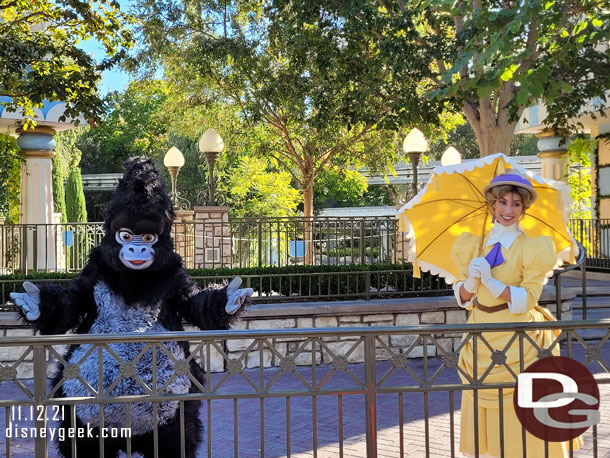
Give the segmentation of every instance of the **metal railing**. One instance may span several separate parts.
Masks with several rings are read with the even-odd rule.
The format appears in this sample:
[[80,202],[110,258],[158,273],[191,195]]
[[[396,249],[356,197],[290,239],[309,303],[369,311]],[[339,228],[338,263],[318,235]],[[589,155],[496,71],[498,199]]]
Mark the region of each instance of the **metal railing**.
[[570,223],[569,227],[572,234],[579,242],[583,244],[587,251],[587,267],[595,270],[604,271],[610,271],[610,219],[572,219]]
[[[266,303],[298,301],[371,299],[389,297],[435,296],[451,294],[452,290],[443,279],[425,272],[418,278],[413,277],[411,269],[406,268],[401,270],[369,270],[345,272],[264,273],[253,275],[240,275],[243,281],[243,286],[254,288],[253,301]],[[21,291],[23,279],[0,279],[0,308],[9,301],[9,292]],[[230,282],[234,276],[192,276],[199,286],[204,287],[214,283]],[[54,283],[67,286],[70,278],[40,279],[30,280],[36,283]]]
[[[176,250],[182,257],[187,268],[252,267],[298,265],[308,264],[317,265],[378,264],[403,261],[402,253],[406,252],[407,240],[397,229],[397,220],[387,217],[347,218],[316,217],[309,219],[301,217],[284,217],[280,218],[235,218],[225,222],[199,220],[173,224],[173,236]],[[82,269],[91,248],[99,244],[103,235],[103,223],[80,223],[82,224],[0,225],[0,274],[39,272],[74,272]]]
[[[209,222],[202,220],[173,224],[173,235],[176,250],[182,257],[187,268],[254,267],[268,266],[378,264],[403,262],[408,244],[405,234],[398,231],[397,220],[392,217],[332,217],[234,218],[226,222]],[[103,223],[70,223],[66,224],[32,225],[0,225],[0,274],[40,272],[76,272],[82,269],[91,248],[99,244],[103,235]],[[570,229],[576,239],[584,245],[588,254],[587,267],[602,270],[610,270],[610,219],[570,220]]]
[[[552,349],[561,349],[562,355],[578,360],[595,373],[602,399],[610,394],[610,320],[561,322],[395,327],[189,332],[174,333],[8,337],[0,341],[0,349],[17,348],[20,356],[12,365],[0,366],[0,413],[0,427],[26,427],[40,431],[58,427],[52,417],[60,411],[59,419],[68,419],[85,406],[95,406],[99,421],[91,426],[95,434],[104,424],[127,427],[143,418],[133,417],[135,403],[150,409],[153,428],[150,440],[156,456],[164,456],[159,441],[158,405],[174,401],[178,407],[175,420],[181,443],[171,455],[185,457],[185,442],[185,407],[189,401],[203,401],[202,419],[205,426],[200,446],[206,456],[288,456],[303,452],[319,456],[351,454],[372,457],[386,454],[404,456],[407,449],[421,448],[423,457],[433,454],[455,457],[458,453],[456,434],[460,425],[459,392],[472,391],[476,401],[481,390],[497,390],[499,397],[515,387],[516,374],[524,369],[523,352],[537,330],[557,330],[559,334],[548,348],[537,348],[539,358],[550,356]],[[469,342],[475,350],[493,352],[492,365],[468,376],[458,366],[459,351]],[[579,457],[598,457],[598,442],[608,442],[609,416],[603,411],[600,424],[584,433],[585,451],[572,453]],[[38,458],[47,457],[50,437],[38,434],[35,439],[15,439],[7,436],[4,448],[8,456],[17,449],[30,450]],[[170,356],[174,373],[163,383],[157,371],[156,356],[173,354],[168,348],[175,342],[187,342],[193,350],[188,360]],[[492,367],[505,364],[507,351],[518,347],[521,363],[501,382],[491,383],[487,378]],[[133,362],[124,360],[117,354],[117,344],[141,344],[143,349]],[[121,378],[134,378],[142,387],[129,395],[116,396],[114,389]],[[77,363],[64,361],[65,345],[82,345],[89,350]],[[176,377],[188,377],[192,387],[187,394],[174,394],[167,388]],[[69,398],[61,395],[67,383],[79,380],[87,394]],[[64,365],[64,378],[49,385],[47,377],[51,365]],[[497,332],[513,334],[504,348],[492,348],[489,343]],[[105,364],[118,367],[122,375],[102,380],[102,354]],[[33,382],[18,378],[18,374],[24,365],[32,366]],[[100,369],[81,373],[81,365],[92,356]],[[205,380],[192,373],[191,358],[202,364]],[[601,333],[597,341],[587,341],[581,333],[593,330]],[[119,439],[129,457],[133,444],[130,436]],[[96,440],[102,455],[109,441],[100,434]],[[79,452],[75,438],[66,442],[73,454]],[[36,414],[24,419],[18,412],[30,412],[30,406]],[[501,448],[522,446],[518,444],[505,444],[500,434]],[[152,366],[144,361],[147,354],[152,353]],[[504,411],[500,403],[500,426]],[[393,438],[389,441],[380,441],[381,436]],[[299,339],[299,345],[286,345]]]

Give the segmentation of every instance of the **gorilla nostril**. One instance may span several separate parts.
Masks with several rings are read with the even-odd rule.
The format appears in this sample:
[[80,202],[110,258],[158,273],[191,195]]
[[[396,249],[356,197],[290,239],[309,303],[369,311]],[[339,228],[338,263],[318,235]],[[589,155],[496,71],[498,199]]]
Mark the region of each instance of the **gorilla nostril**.
[[134,253],[135,253],[135,251],[133,247],[128,247],[128,251]]

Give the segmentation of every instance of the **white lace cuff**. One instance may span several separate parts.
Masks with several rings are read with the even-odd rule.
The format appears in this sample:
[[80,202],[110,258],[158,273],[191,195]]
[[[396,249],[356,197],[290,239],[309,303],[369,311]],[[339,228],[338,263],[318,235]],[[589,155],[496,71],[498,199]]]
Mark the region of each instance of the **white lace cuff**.
[[516,314],[525,313],[527,310],[527,292],[523,287],[509,286],[511,294],[511,300],[508,304],[509,310],[511,314]]

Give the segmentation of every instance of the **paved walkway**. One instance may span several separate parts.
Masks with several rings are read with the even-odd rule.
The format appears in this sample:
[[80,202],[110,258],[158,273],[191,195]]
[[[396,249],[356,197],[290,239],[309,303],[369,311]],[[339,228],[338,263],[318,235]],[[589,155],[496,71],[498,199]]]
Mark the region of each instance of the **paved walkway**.
[[[339,412],[343,433],[343,457],[350,458],[366,456],[365,419],[365,404],[363,395],[344,395],[342,401],[342,410],[338,408],[337,396],[299,397],[290,397],[290,455],[296,457],[339,457]],[[239,400],[237,404],[239,457],[282,457],[288,455],[286,432],[286,414],[287,402],[285,397],[269,398],[263,402],[256,398]],[[221,458],[234,456],[234,400],[211,400],[211,428],[205,433],[200,456],[208,456],[208,433],[211,437],[211,451],[209,456]],[[451,457],[451,415],[449,394],[445,392],[431,392],[428,396],[429,419],[428,426],[430,458]],[[424,416],[425,396],[421,393],[404,393],[403,398],[403,457],[425,457],[426,422]],[[380,457],[400,457],[399,394],[381,394],[377,396],[378,424],[378,453]],[[598,457],[610,458],[610,384],[601,384],[601,423],[598,428]],[[329,380],[327,388],[347,389],[355,386],[364,379],[362,364],[349,367],[351,373],[337,372]],[[18,439],[11,442],[11,457],[22,458],[33,456],[33,440]],[[303,385],[294,375],[286,374],[279,378],[273,390],[303,390]],[[226,382],[223,392],[244,392],[248,385],[242,376],[233,375]],[[457,454],[459,444],[460,394],[454,394],[455,449]],[[573,455],[578,458],[593,457],[592,429],[585,434],[585,446]],[[392,375],[387,381],[390,386],[411,383],[411,376],[403,370]],[[17,399],[19,391],[14,384],[1,384],[2,398]],[[458,378],[454,369],[447,369],[439,376],[438,383],[456,383]],[[423,376],[423,360],[409,360],[409,366],[419,377]],[[392,368],[387,362],[379,362],[376,367],[378,380]],[[608,376],[598,364],[590,364],[589,368],[599,378]],[[275,369],[264,370],[265,385],[269,383],[279,372]],[[0,457],[6,456],[6,438],[0,434]],[[201,412],[201,419],[207,424],[208,403],[204,402]],[[584,352],[576,347],[573,357],[584,362]],[[428,367],[431,375],[441,363],[435,358]],[[254,381],[259,377],[259,370],[249,370],[246,375]],[[610,343],[602,354],[605,361],[610,361]],[[0,430],[4,431],[5,416],[0,408]],[[319,370],[317,376],[319,381],[328,373],[328,368]],[[298,372],[306,379],[311,371],[301,367]],[[216,373],[211,381],[216,385],[223,376]],[[314,419],[317,449],[314,454]],[[52,445],[49,457],[58,456]],[[264,417],[264,431],[260,426]],[[264,438],[261,444],[261,432]]]

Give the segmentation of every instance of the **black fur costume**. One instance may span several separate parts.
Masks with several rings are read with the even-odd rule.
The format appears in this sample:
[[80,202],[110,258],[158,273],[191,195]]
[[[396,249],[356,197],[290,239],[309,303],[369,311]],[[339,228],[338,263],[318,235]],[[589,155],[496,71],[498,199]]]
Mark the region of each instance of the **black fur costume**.
[[[227,298],[226,287],[199,288],[184,270],[180,256],[173,251],[171,225],[175,216],[168,196],[157,171],[149,159],[133,159],[126,164],[126,170],[109,204],[104,226],[105,235],[100,246],[93,249],[84,270],[66,288],[53,285],[40,285],[40,317],[30,323],[43,334],[62,334],[72,330],[79,334],[96,333],[181,331],[184,320],[204,330],[229,329],[244,308],[231,316],[224,311]],[[154,246],[154,263],[144,270],[130,270],[119,259],[120,244],[115,239],[115,232],[126,225],[138,233],[154,228],[159,237]],[[180,415],[178,402],[158,402],[158,444],[160,457],[178,456],[180,452]],[[133,403],[130,416],[132,427],[131,450],[146,456],[153,456],[152,403]],[[202,435],[203,428],[199,416],[200,401],[188,401],[184,405],[186,457],[194,457]],[[174,372],[174,359],[179,361],[190,355],[187,342],[176,342],[165,346],[173,354],[173,360],[157,349],[157,373],[159,389]],[[126,403],[117,403],[104,406],[104,427],[126,427]],[[96,348],[80,365],[80,374],[94,389],[98,389],[98,352]],[[71,373],[55,397],[92,396],[91,392]],[[77,426],[99,426],[99,407],[93,404],[76,407]],[[120,364],[104,349],[103,360],[105,390],[119,377]],[[133,377],[122,377],[110,394],[114,396],[146,393]],[[148,386],[152,386],[152,354],[150,347],[136,363],[137,374]],[[109,346],[124,361],[133,361],[144,347],[143,343],[122,343]],[[77,456],[91,458],[99,456],[99,439],[77,438]],[[187,376],[180,376],[171,382],[165,392],[183,393],[199,391]],[[104,440],[104,456],[113,457],[126,448],[126,438]],[[85,355],[90,345],[72,345],[63,358],[69,364],[77,364]],[[190,373],[203,384],[203,371],[195,361],[190,360]],[[71,440],[67,439],[58,445],[62,455],[71,456]],[[61,366],[53,381],[53,387],[64,377],[65,368]],[[71,418],[67,410],[61,427],[71,428]]]

